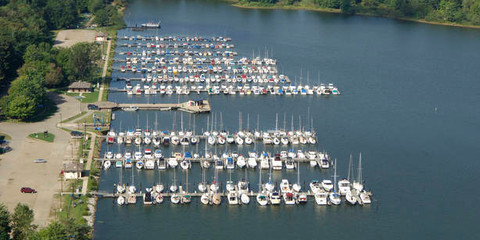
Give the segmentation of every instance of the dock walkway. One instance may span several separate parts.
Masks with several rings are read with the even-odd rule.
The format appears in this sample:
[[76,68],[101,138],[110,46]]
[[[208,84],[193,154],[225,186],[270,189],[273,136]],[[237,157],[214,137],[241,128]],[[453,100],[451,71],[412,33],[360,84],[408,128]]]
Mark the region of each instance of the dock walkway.
[[207,99],[200,101],[189,101],[182,103],[156,103],[152,104],[144,103],[126,103],[104,102],[100,102],[96,103],[97,107],[101,110],[124,110],[128,111],[135,110],[179,110],[191,113],[203,113],[211,111],[211,107]]

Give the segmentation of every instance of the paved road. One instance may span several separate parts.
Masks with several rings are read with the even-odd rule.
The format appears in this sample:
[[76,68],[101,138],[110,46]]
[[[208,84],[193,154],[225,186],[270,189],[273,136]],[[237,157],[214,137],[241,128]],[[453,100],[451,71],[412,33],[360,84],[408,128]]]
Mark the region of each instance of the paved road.
[[[3,202],[11,211],[19,202],[28,204],[34,211],[35,215],[35,219],[34,223],[43,226],[47,225],[49,220],[55,216],[51,214],[52,207],[56,203],[54,195],[60,191],[61,184],[58,180],[62,169],[62,163],[64,159],[70,159],[72,155],[72,148],[71,139],[68,133],[56,127],[61,118],[64,119],[71,117],[86,109],[84,105],[72,97],[50,93],[50,95],[58,104],[59,110],[52,116],[44,121],[35,123],[18,123],[0,122],[0,132],[6,133],[12,137],[10,145],[13,149],[12,151],[0,156],[0,202]],[[28,138],[29,133],[40,132],[47,130],[55,135],[55,141],[51,143]],[[21,194],[19,189],[23,186],[34,187],[39,192],[36,194]],[[49,160],[47,164],[34,164],[33,159],[42,158]]]

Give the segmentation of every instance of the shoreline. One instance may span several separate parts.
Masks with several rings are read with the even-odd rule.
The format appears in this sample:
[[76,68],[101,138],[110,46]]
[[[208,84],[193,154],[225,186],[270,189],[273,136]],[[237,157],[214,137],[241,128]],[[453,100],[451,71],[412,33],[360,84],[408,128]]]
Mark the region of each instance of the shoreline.
[[[335,9],[316,7],[300,6],[290,5],[292,6],[280,5],[262,6],[246,5],[239,3],[235,3],[232,1],[227,1],[233,6],[238,8],[249,9],[253,9],[276,10],[301,10],[321,12],[330,13],[342,14],[341,9]],[[402,21],[414,22],[419,23],[434,25],[453,27],[465,28],[476,29],[480,29],[480,26],[474,25],[454,23],[438,22],[430,21],[422,19],[418,19],[403,17],[391,17],[379,15],[370,14],[366,13],[356,13],[348,16],[363,16],[385,18],[392,19]]]

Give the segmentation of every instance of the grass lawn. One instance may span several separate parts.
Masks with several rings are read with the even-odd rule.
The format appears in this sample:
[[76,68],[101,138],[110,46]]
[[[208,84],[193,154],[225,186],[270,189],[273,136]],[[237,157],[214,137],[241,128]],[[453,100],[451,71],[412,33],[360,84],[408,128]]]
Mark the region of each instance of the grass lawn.
[[0,141],[5,140],[11,140],[11,137],[9,135],[2,133],[0,133]]
[[[72,218],[82,222],[83,223],[87,223],[83,217],[88,215],[88,208],[87,206],[88,202],[88,198],[85,196],[77,196],[68,194],[64,194],[66,195],[60,196],[62,199],[62,210],[59,214],[60,220],[65,220],[69,218]],[[75,189],[79,186],[83,186],[83,180],[78,180],[73,182],[70,186],[70,190],[63,189],[66,191],[71,191],[73,185],[73,189]]]
[[61,122],[62,123],[64,123],[69,122],[82,116],[87,113],[86,111],[82,111],[82,112],[72,117],[66,119]]
[[111,112],[107,111],[95,111],[90,114],[82,119],[81,119],[76,122],[83,123],[92,124],[93,122],[93,115],[95,114],[99,115],[103,114],[103,118],[104,124],[109,124],[111,120]]
[[80,101],[84,103],[92,103],[97,102],[99,93],[100,92],[96,89],[94,89],[94,92],[90,93],[82,93],[82,97],[79,97],[79,93],[67,93],[68,96],[72,96],[77,98]]
[[55,135],[54,137],[54,135],[50,133],[45,134],[42,132],[38,132],[40,133],[33,133],[28,136],[31,138],[37,139],[49,142],[53,142],[54,140]]

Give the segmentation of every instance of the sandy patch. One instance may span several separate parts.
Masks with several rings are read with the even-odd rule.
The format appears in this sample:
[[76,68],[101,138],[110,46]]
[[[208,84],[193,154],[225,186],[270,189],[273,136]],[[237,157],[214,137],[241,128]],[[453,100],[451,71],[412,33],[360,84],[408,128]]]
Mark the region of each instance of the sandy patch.
[[94,42],[97,32],[93,30],[73,29],[71,30],[63,30],[59,31],[55,39],[55,43],[54,46],[57,47],[69,47],[77,43],[82,42]]

